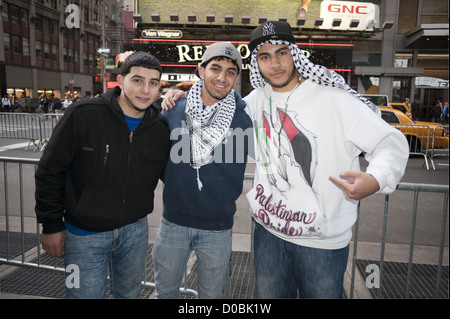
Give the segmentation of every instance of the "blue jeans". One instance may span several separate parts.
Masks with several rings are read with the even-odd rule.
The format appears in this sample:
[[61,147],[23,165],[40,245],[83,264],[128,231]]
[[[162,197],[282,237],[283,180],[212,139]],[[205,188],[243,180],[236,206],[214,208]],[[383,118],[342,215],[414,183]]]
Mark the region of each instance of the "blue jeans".
[[170,222],[162,218],[153,249],[152,254],[154,264],[156,292],[155,293],[155,298],[179,298],[179,293],[186,267],[187,262],[192,251],[196,252],[197,260],[197,272],[198,294],[198,298],[223,298],[223,290],[231,253],[232,239],[231,229],[220,231],[203,230],[181,226]]
[[[66,284],[66,298],[106,298],[107,277],[109,273],[111,293],[114,298],[140,298],[140,287],[144,277],[146,252],[148,241],[148,223],[146,217],[138,221],[115,230],[82,236],[75,235],[66,230],[66,238],[64,254],[66,269],[72,269],[75,264],[79,270],[79,287]],[[74,274],[66,272],[66,279]]]
[[298,290],[300,298],[342,298],[343,280],[348,258],[348,246],[341,249],[332,250],[312,248],[294,244],[279,238],[270,233],[262,226],[255,222],[254,239],[254,251],[255,273],[256,280],[255,293],[256,298],[295,298]]

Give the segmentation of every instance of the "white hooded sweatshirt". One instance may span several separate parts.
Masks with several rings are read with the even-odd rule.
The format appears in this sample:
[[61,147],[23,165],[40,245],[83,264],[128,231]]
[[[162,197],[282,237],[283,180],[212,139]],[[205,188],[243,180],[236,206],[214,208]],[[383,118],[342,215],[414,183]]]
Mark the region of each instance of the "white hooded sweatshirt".
[[310,80],[306,80],[291,92],[280,93],[273,91],[269,83],[254,90],[244,99],[247,104],[247,111],[253,121],[254,128],[256,167],[253,189],[247,194],[253,218],[276,236],[293,243],[305,246],[326,249],[338,249],[346,246],[351,240],[351,229],[357,218],[357,201],[346,198],[342,190],[329,180],[329,176],[338,177],[341,172],[359,170],[359,154],[364,153],[369,165],[366,172],[374,176],[380,186],[379,193],[389,193],[393,192],[404,173],[409,155],[409,148],[405,137],[401,132],[393,128],[362,102],[347,92],[339,88],[320,85]]

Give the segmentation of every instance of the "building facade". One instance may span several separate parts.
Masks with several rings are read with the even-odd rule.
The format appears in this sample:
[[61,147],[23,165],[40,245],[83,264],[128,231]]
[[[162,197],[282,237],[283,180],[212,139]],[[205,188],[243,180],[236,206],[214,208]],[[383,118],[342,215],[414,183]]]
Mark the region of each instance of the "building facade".
[[[163,91],[176,86],[187,90],[196,79],[195,70],[206,47],[215,41],[230,41],[238,47],[244,60],[243,71],[236,86],[237,91],[244,95],[252,90],[249,80],[249,55],[248,44],[251,31],[262,22],[268,20],[281,20],[290,23],[299,46],[311,61],[323,65],[340,73],[358,93],[387,95],[392,102],[400,102],[408,98],[420,106],[420,119],[428,119],[431,108],[437,100],[448,101],[448,2],[444,0],[362,0],[358,1],[306,0],[226,0],[198,0],[194,3],[172,0],[0,0],[0,95],[9,94],[10,98],[50,96],[60,97],[91,96],[103,91],[116,80],[115,57],[121,52],[129,50],[143,50],[154,54],[163,64]],[[109,53],[99,54],[99,49],[107,49]]]
[[135,2],[136,35],[134,41],[126,45],[125,50],[143,50],[153,53],[163,64],[165,89],[175,86],[189,88],[189,81],[196,81],[195,70],[207,45],[216,41],[230,41],[238,47],[244,59],[244,69],[236,89],[244,96],[251,91],[248,75],[250,53],[247,46],[251,31],[264,20],[281,20],[290,23],[299,46],[312,62],[324,65],[340,73],[358,93],[387,95],[392,102],[401,102],[408,98],[420,105],[422,119],[429,117],[428,110],[438,98],[448,102],[448,2],[443,0],[363,0],[357,1],[297,0],[259,1],[253,0],[241,1],[197,0],[194,5],[173,0],[156,1],[140,0]]
[[[121,0],[0,0],[0,74],[0,87],[1,95],[8,94],[11,99],[48,97],[68,98],[92,96],[103,91],[103,80],[107,81],[114,77],[114,71],[108,71],[114,67],[114,56],[123,50],[123,43],[132,39],[134,31],[124,25],[124,6]],[[97,51],[101,48],[108,48],[111,52],[102,56]]]

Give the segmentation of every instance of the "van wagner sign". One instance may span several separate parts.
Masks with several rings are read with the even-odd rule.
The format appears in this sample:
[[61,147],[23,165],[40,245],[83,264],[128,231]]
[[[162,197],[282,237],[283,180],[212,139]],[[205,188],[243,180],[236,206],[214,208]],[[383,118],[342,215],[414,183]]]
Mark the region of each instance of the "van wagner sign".
[[178,30],[165,30],[149,29],[145,29],[147,30],[142,30],[141,35],[142,38],[153,38],[174,39],[178,39],[182,38],[183,34],[182,31]]

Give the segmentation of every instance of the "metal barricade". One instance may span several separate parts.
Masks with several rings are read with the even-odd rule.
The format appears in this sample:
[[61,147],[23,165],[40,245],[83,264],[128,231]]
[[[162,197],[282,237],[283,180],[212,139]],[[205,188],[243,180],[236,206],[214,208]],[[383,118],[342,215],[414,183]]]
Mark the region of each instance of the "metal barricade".
[[449,137],[449,125],[441,125],[436,127],[433,131],[433,139],[431,152],[430,157],[431,163],[434,171],[435,167],[434,158],[439,157],[449,157],[449,144],[450,146]]
[[423,156],[427,170],[430,169],[429,162],[430,160],[434,170],[435,168],[433,159],[438,156],[448,156],[449,141],[448,136],[448,125],[443,125],[435,127],[431,127],[427,125],[419,124],[390,124],[394,127],[401,131],[405,136],[408,142],[410,149],[410,154],[413,155]]
[[29,145],[24,149],[27,150],[32,143],[35,147],[34,152],[39,149],[42,145],[42,135],[43,129],[42,122],[40,116],[36,114],[20,113],[0,113],[0,138],[4,138],[23,139],[29,140]]
[[42,130],[41,143],[42,145],[41,150],[42,152],[45,148],[53,132],[53,130],[56,125],[64,114],[62,113],[48,113],[43,115],[42,120],[42,125],[43,129]]
[[[413,207],[412,210],[411,231],[408,256],[407,279],[404,294],[404,298],[409,298],[410,294],[411,282],[416,230],[416,224],[418,216],[418,199],[419,193],[438,193],[443,194],[443,200],[440,235],[440,241],[437,265],[438,269],[435,284],[435,298],[437,298],[442,280],[443,264],[445,237],[448,214],[448,203],[449,185],[443,185],[423,184],[411,183],[400,183],[397,188],[397,191],[405,191],[412,192]],[[385,195],[381,243],[379,265],[379,274],[377,274],[379,284],[379,288],[383,288],[385,258],[386,244],[387,224],[389,207],[390,195]],[[351,280],[349,298],[353,299],[355,287],[356,259],[358,247],[359,223],[359,217],[354,225],[353,252],[351,268]],[[382,289],[378,289],[377,294],[376,298],[381,298]],[[358,216],[360,216],[360,205],[358,208]]]
[[29,143],[25,149],[26,152],[32,143],[35,147],[33,151],[34,152],[38,150],[43,151],[50,138],[54,128],[64,113],[55,114],[51,113],[42,114],[42,118],[39,114],[17,113],[0,113],[0,138],[4,138],[25,139],[29,140]]
[[[0,264],[18,267],[32,268],[61,273],[65,273],[65,269],[61,265],[61,259],[55,258],[48,262],[49,257],[40,249],[40,226],[36,221],[34,213],[34,184],[24,183],[34,172],[39,159],[32,159],[0,157],[0,221],[0,232],[5,239],[1,246],[6,245],[6,249],[2,248],[0,256]],[[440,228],[440,242],[438,256],[436,263],[438,268],[436,278],[434,283],[436,296],[439,292],[443,270],[444,249],[448,212],[448,197],[449,189],[448,185],[440,185],[400,183],[396,191],[411,192],[412,196],[412,218],[403,222],[411,224],[408,261],[408,265],[406,273],[407,283],[405,290],[405,298],[409,298],[412,281],[412,270],[418,213],[419,193],[437,193],[443,195],[441,221],[436,229]],[[384,212],[379,218],[383,220],[382,227],[381,247],[379,261],[379,281],[382,288],[384,284],[385,268],[386,263],[385,259],[387,226],[389,207],[391,195],[386,195],[384,202]],[[347,297],[354,298],[355,284],[357,269],[356,264],[360,232],[359,218],[354,227],[352,244],[353,248],[353,254],[348,269],[350,273],[350,286]],[[21,242],[19,252],[12,252],[10,242],[13,236],[19,237]],[[180,293],[197,297],[197,292],[187,287],[186,272],[184,287],[180,288]],[[148,288],[154,288],[156,284],[143,280],[142,286]],[[252,181],[254,174],[246,174],[244,179]],[[253,251],[251,248],[250,255],[251,264],[253,262]],[[253,270],[249,275],[254,278]],[[428,211],[421,211],[425,215]],[[225,296],[230,298],[229,292]],[[381,294],[381,288],[377,293]],[[253,279],[248,280],[252,283]]]
[[427,170],[429,170],[429,165],[428,160],[432,143],[433,136],[433,132],[428,125],[408,124],[392,124],[390,125],[401,131],[405,136],[408,142],[410,150],[410,155],[416,155],[423,156]]
[[[34,211],[34,182],[32,186],[24,182],[24,180],[29,180],[31,175],[34,180],[34,173],[38,165],[39,159],[32,159],[5,157],[0,157],[0,233],[2,238],[0,254],[0,264],[21,267],[37,269],[65,274],[66,270],[63,265],[61,258],[52,258],[42,251],[40,243],[41,226],[37,222]],[[180,288],[180,293],[186,295],[196,298],[198,297],[196,290],[187,288],[187,272],[185,275],[184,286]],[[145,272],[142,287],[153,289],[155,288],[155,283],[144,280],[149,275]],[[13,237],[15,239],[19,238],[20,245],[12,245]]]

